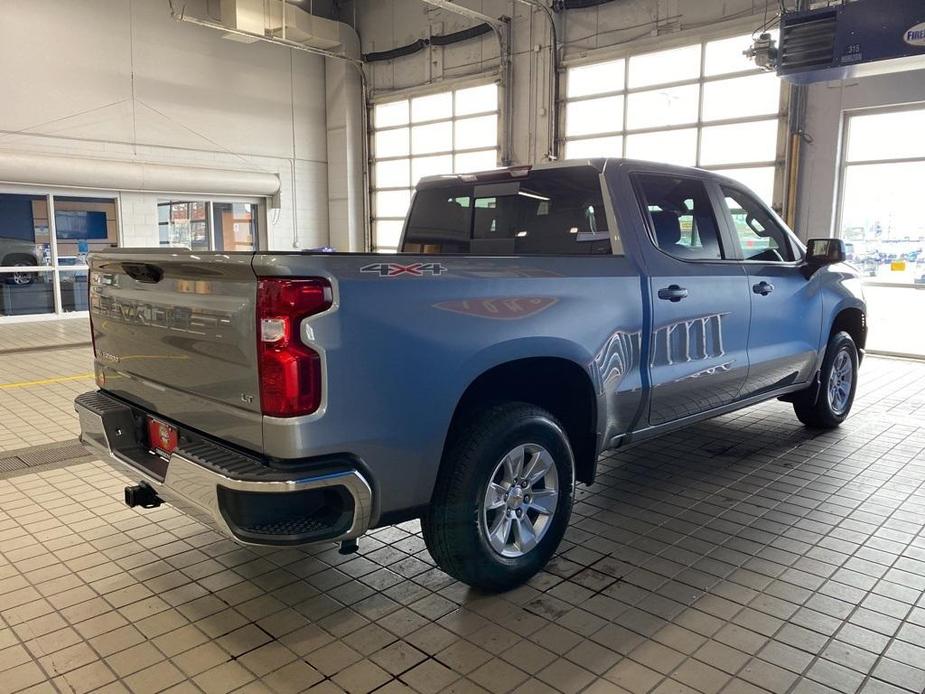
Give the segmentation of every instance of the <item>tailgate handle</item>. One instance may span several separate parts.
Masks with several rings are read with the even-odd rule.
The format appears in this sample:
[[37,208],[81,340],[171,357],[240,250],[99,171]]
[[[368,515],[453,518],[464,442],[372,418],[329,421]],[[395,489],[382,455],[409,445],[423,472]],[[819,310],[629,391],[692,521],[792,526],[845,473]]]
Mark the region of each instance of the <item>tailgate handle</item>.
[[148,263],[123,263],[123,269],[128,276],[137,281],[145,283],[156,284],[163,278],[163,269],[155,265]]

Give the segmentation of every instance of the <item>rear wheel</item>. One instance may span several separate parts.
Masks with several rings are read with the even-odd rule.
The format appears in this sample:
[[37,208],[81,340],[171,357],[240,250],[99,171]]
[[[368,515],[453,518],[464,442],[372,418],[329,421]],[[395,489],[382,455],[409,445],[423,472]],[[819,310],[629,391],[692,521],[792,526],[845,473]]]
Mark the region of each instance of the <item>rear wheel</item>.
[[545,410],[523,403],[510,403],[493,407],[470,419],[458,429],[444,457],[431,504],[422,520],[423,535],[432,556],[442,569],[455,578],[480,589],[493,592],[507,590],[521,584],[540,571],[555,551],[566,529],[571,511],[574,482],[574,460],[568,440],[561,425]]
[[856,344],[847,332],[839,332],[832,335],[829,341],[820,374],[820,389],[805,393],[794,401],[793,406],[798,419],[808,427],[823,429],[830,429],[839,426],[849,415],[856,392],[859,359]]

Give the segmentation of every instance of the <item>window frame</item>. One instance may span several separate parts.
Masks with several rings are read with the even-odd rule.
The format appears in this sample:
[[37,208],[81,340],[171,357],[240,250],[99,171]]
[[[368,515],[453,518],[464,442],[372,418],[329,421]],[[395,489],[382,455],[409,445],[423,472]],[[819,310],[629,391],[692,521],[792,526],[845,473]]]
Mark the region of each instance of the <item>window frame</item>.
[[[56,200],[67,198],[97,199],[104,203],[113,203],[115,212],[114,220],[116,227],[116,247],[123,247],[123,227],[121,191],[98,189],[88,190],[63,186],[43,186],[8,184],[2,183],[0,187],[0,194],[25,195],[37,198],[44,198],[48,217],[48,225],[50,265],[38,265],[30,269],[29,273],[39,273],[51,276],[52,292],[52,304],[51,311],[13,315],[0,315],[0,324],[86,317],[88,310],[66,310],[63,299],[62,275],[89,272],[89,265],[61,265],[58,250],[59,239],[56,227]],[[0,266],[0,282],[5,282],[6,275],[22,269],[13,266]]]
[[[768,73],[758,68],[734,71],[722,74],[707,74],[706,57],[708,43],[744,36],[753,30],[753,22],[744,21],[725,22],[715,30],[681,34],[670,38],[664,37],[639,39],[621,48],[605,48],[585,53],[573,60],[566,59],[564,66],[563,90],[560,101],[559,117],[563,125],[559,145],[565,157],[570,142],[615,137],[621,138],[620,157],[627,158],[629,136],[635,135],[687,130],[696,130],[696,149],[694,166],[710,171],[724,172],[729,170],[774,169],[770,200],[766,204],[773,210],[781,209],[785,195],[785,166],[788,134],[786,125],[790,91],[781,79],[777,113],[706,121],[703,117],[704,93],[706,84]],[[777,136],[773,161],[712,164],[700,164],[704,130],[714,126],[732,125],[772,121],[777,121]],[[628,129],[629,96],[635,93],[696,84],[698,88],[698,106],[697,121],[676,125]],[[629,87],[630,61],[636,56],[700,44],[700,65],[698,77],[642,87]],[[571,137],[567,136],[567,112],[569,104],[608,96],[622,96],[624,100],[621,129]],[[623,89],[573,97],[568,96],[568,69],[623,60]],[[576,161],[592,157],[576,157]]]
[[[906,103],[871,106],[843,110],[840,126],[835,194],[835,206],[829,236],[851,243],[845,236],[844,230],[845,212],[848,173],[851,168],[860,168],[866,166],[900,164],[925,162],[925,157],[919,155],[906,158],[882,158],[867,160],[849,161],[848,154],[850,132],[852,121],[855,117],[911,111],[920,111],[925,109],[925,101],[919,100]],[[876,277],[872,278],[864,277],[864,283],[873,286],[884,286],[890,288],[917,288],[921,285],[900,282],[878,282]]]
[[[155,203],[155,214],[159,241],[161,228],[165,223],[160,222],[159,213],[159,208],[176,204],[205,203],[205,219],[206,237],[208,241],[208,249],[199,249],[200,252],[248,253],[265,251],[268,247],[266,229],[266,200],[249,196],[181,195],[163,194],[157,193]],[[216,250],[215,245],[214,204],[229,204],[249,204],[253,206],[254,246],[252,250],[240,251]],[[178,248],[185,248],[181,246],[158,245],[161,249]],[[170,225],[169,220],[166,225]]]

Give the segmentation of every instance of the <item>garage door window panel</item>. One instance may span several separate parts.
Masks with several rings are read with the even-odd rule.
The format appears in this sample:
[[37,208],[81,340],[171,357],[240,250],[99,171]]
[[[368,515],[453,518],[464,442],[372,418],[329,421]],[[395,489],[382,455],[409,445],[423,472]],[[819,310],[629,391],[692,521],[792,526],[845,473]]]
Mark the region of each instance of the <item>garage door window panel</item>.
[[783,156],[777,135],[782,121],[781,80],[760,70],[741,53],[752,44],[750,33],[616,60],[571,67],[566,72],[565,135],[564,157],[571,159],[606,156],[636,158],[722,170],[724,174],[754,188],[764,201],[772,204],[779,161]]
[[724,165],[774,161],[776,154],[778,127],[777,119],[764,121],[705,127],[701,134],[701,164],[710,165]]
[[495,112],[498,108],[497,99],[497,86],[493,84],[479,86],[457,90],[454,94],[454,113],[457,117]]
[[[704,54],[704,75],[710,77],[746,72],[754,72],[756,68],[755,62],[745,55],[745,51],[753,46],[754,40],[754,35],[750,33],[728,38],[706,42]],[[779,32],[775,29],[769,31],[773,39],[778,43]]]
[[698,78],[700,74],[701,50],[700,43],[689,46],[633,56],[629,58],[628,87],[634,88],[685,81]]
[[566,144],[566,159],[574,159],[604,157],[623,157],[623,136],[608,136],[606,137],[569,140]]
[[699,88],[696,84],[684,86],[664,88],[634,93],[629,95],[627,101],[627,129],[640,129],[688,124],[695,124],[698,118]]
[[630,158],[682,165],[695,166],[697,157],[697,131],[694,127],[689,129],[627,135],[626,156]]
[[576,67],[569,70],[567,94],[568,98],[575,98],[600,94],[623,91],[625,84],[625,60],[611,61]]
[[497,169],[498,149],[498,87],[491,83],[377,104],[373,108],[372,118],[374,129],[372,136],[373,175],[371,196],[373,200],[372,250],[387,252],[395,251],[412,190],[423,177]]
[[411,160],[407,159],[397,159],[395,160],[386,160],[377,162],[374,166],[374,184],[376,188],[405,188],[409,187],[411,180]]
[[623,127],[623,118],[624,96],[610,96],[607,97],[570,102],[567,107],[566,132],[568,136],[584,135],[620,131]]
[[415,98],[411,100],[411,123],[418,123],[430,121],[449,119],[453,116],[453,96],[452,92],[444,92]]
[[703,121],[712,121],[727,120],[777,114],[780,103],[779,79],[772,74],[761,74],[725,80],[711,81],[704,84]]

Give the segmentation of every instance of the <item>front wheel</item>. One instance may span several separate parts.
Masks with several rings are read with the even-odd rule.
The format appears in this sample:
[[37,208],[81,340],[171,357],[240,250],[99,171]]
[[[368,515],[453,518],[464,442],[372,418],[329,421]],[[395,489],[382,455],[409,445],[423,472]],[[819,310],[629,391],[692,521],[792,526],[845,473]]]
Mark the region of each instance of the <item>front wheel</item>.
[[562,427],[551,414],[542,409],[522,403],[509,403],[489,408],[459,427],[444,457],[430,506],[422,519],[423,535],[429,551],[440,568],[455,578],[474,587],[491,592],[504,591],[520,585],[541,570],[559,545],[568,523],[572,505],[574,482],[574,461],[570,445]]
[[838,332],[830,337],[820,374],[820,387],[814,402],[807,393],[796,399],[793,404],[796,415],[803,424],[812,428],[829,429],[838,427],[848,416],[852,407],[856,391],[859,359],[856,344],[847,332]]

